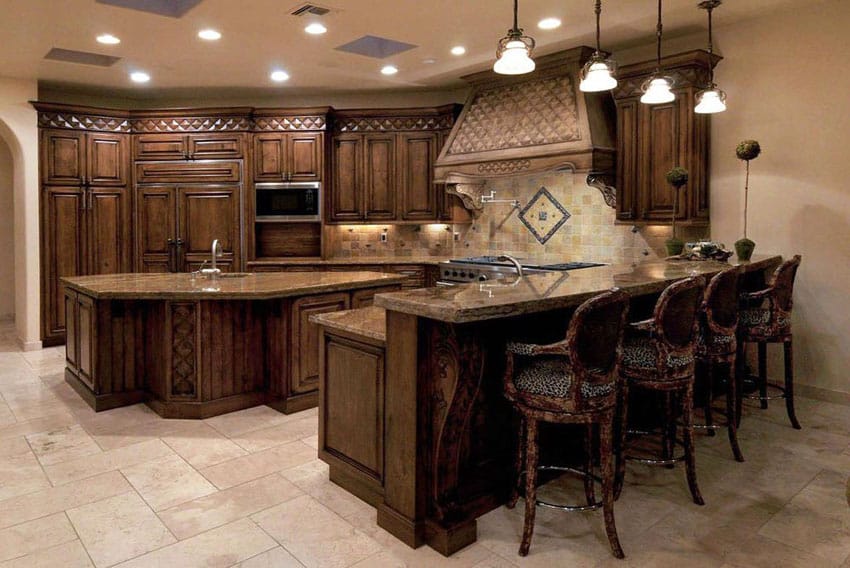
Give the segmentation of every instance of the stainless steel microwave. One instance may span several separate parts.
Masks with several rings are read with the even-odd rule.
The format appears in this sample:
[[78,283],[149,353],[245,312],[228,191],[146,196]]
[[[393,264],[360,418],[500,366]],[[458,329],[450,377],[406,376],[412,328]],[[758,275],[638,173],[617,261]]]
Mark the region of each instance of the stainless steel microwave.
[[321,220],[321,186],[319,182],[292,182],[288,183],[256,183],[255,188],[255,219],[260,222],[277,221],[296,222]]

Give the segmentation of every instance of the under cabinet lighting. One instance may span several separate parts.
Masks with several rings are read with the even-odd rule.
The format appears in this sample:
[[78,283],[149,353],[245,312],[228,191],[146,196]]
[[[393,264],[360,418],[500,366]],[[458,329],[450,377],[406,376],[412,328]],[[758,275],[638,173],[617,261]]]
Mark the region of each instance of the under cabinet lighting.
[[96,41],[99,43],[109,45],[115,45],[120,43],[121,41],[119,38],[111,34],[102,34],[96,37]]
[[148,73],[141,71],[135,71],[130,74],[130,78],[133,82],[140,83],[145,83],[150,80],[150,76]]

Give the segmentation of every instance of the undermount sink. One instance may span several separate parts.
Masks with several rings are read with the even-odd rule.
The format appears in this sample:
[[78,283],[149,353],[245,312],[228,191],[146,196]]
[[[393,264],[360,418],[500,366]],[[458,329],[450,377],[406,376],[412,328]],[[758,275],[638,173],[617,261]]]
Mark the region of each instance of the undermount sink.
[[231,273],[222,273],[217,277],[222,278],[243,278],[248,276],[252,274],[250,273],[238,272],[233,272]]

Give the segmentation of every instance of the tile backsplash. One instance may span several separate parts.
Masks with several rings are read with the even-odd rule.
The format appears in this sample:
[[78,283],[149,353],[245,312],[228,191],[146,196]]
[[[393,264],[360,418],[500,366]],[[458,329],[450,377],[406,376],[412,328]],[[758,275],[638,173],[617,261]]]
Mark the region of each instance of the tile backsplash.
[[[551,261],[581,260],[608,263],[627,263],[665,256],[664,242],[670,235],[669,225],[645,226],[634,230],[630,225],[615,225],[615,210],[606,205],[600,191],[585,184],[585,175],[568,172],[549,172],[537,175],[497,179],[487,183],[485,194],[495,190],[497,199],[517,199],[521,205],[517,208],[503,203],[486,204],[483,214],[471,224],[373,225],[344,225],[327,227],[328,252],[331,257],[346,258],[375,258],[395,256],[416,256],[461,257],[504,253],[523,258]],[[570,214],[543,244],[520,219],[520,212],[543,188]],[[536,208],[526,212],[526,221],[539,224],[537,232],[550,230],[560,216],[551,214],[552,205],[540,205],[539,199]],[[708,228],[678,227],[677,232],[684,241],[694,240],[708,234]],[[386,242],[381,241],[381,233],[386,233]]]

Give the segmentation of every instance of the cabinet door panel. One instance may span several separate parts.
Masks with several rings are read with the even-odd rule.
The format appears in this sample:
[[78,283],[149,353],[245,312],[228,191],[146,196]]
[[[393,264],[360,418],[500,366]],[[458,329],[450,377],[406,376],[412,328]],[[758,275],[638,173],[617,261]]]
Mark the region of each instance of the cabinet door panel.
[[79,345],[78,378],[97,394],[99,389],[96,388],[94,383],[95,339],[96,335],[94,331],[95,321],[94,304],[92,299],[86,296],[77,295],[77,341]]
[[136,183],[162,183],[167,184],[200,183],[237,183],[241,181],[241,166],[239,161],[224,161],[206,162],[173,163],[136,163]]
[[255,181],[280,181],[284,179],[285,165],[284,161],[285,147],[285,138],[283,134],[276,133],[272,134],[260,134],[254,136],[254,177]]
[[169,268],[169,260],[172,250],[168,241],[176,239],[176,189],[172,187],[157,187],[155,188],[140,188],[137,192],[136,247],[137,260],[136,269],[142,272],[167,272]]
[[433,181],[436,141],[436,134],[432,133],[417,134],[400,134],[400,185],[402,197],[402,219],[407,220],[437,220],[436,188]]
[[87,274],[106,274],[130,272],[130,218],[129,196],[127,190],[122,188],[103,188],[91,187],[89,191],[89,207],[87,211]]
[[211,159],[238,158],[242,156],[243,152],[242,148],[243,134],[234,133],[232,134],[204,134],[190,135],[188,139],[189,150],[189,154],[192,159]]
[[291,346],[290,394],[301,394],[317,390],[318,386],[319,364],[319,327],[309,321],[309,317],[316,314],[332,312],[348,309],[349,305],[349,295],[345,293],[335,293],[299,298],[293,302],[291,316]]
[[647,113],[648,117],[645,123],[649,126],[643,134],[644,151],[641,153],[648,158],[648,165],[643,171],[639,183],[646,189],[642,206],[644,218],[648,220],[669,221],[673,206],[673,196],[671,187],[666,181],[666,172],[680,163],[678,103],[674,103],[659,105],[643,105],[641,111]]
[[354,136],[341,136],[334,139],[333,152],[333,181],[331,189],[331,219],[335,221],[346,221],[359,220],[363,219],[362,186],[362,138],[359,134]]
[[127,176],[128,168],[128,148],[127,135],[119,134],[89,133],[88,137],[87,150],[87,161],[88,169],[87,184],[102,186],[126,186],[128,182]]
[[639,165],[638,156],[638,102],[633,100],[628,102],[618,103],[617,142],[617,202],[617,220],[627,221],[636,219],[638,214],[637,194]]
[[206,187],[180,188],[178,209],[179,213],[179,222],[178,235],[183,240],[182,249],[181,270],[187,270],[191,265],[211,259],[211,245],[214,239],[218,239],[222,247],[223,254],[221,260],[223,265],[239,263],[240,241],[239,208],[239,189],[234,187],[222,187]]
[[66,317],[66,366],[74,372],[78,372],[79,360],[79,343],[77,329],[78,318],[76,313],[77,307],[77,294],[72,290],[66,289],[64,301]]
[[84,183],[86,154],[85,133],[76,131],[56,130],[43,130],[42,135],[42,183],[52,185],[80,185]]
[[136,160],[184,160],[188,158],[187,136],[182,134],[147,134],[145,135],[137,135],[134,140],[134,155]]
[[367,135],[365,139],[365,156],[364,179],[365,203],[365,216],[367,220],[391,220],[396,218],[396,178],[395,165],[396,161],[395,140],[394,135]]
[[316,181],[322,179],[322,147],[323,135],[319,133],[294,133],[288,134],[287,155],[288,159],[287,168],[291,181]]
[[83,191],[77,187],[46,187],[43,193],[42,212],[43,216],[42,229],[43,288],[42,307],[44,312],[42,333],[44,338],[61,338],[65,330],[65,293],[59,278],[83,275],[85,269],[82,255],[84,234],[83,223]]

